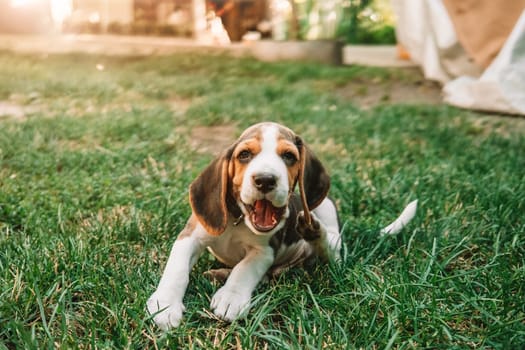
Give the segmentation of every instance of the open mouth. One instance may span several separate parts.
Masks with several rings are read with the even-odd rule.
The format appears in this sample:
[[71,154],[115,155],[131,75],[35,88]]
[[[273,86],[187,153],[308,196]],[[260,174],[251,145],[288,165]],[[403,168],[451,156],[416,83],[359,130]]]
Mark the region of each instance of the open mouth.
[[281,220],[282,217],[285,212],[286,206],[282,207],[274,207],[270,201],[265,199],[260,200],[256,200],[252,205],[244,204],[249,213],[249,218],[252,224],[257,231],[262,232],[268,232],[275,228]]

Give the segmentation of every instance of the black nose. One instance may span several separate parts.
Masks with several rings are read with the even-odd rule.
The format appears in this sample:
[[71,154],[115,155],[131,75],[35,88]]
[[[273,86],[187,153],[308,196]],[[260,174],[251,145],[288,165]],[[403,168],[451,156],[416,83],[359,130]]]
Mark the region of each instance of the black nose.
[[268,193],[269,192],[275,188],[277,184],[277,181],[276,176],[267,173],[263,173],[261,174],[253,175],[252,177],[255,187],[260,191],[264,193]]

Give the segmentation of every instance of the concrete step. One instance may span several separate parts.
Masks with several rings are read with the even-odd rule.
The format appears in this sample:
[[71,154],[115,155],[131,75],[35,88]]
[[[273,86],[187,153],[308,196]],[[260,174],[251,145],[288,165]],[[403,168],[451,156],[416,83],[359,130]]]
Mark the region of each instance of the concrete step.
[[[253,48],[255,43],[234,43],[226,45],[216,45],[187,38],[160,37],[146,36],[94,35],[84,34],[78,35],[74,34],[64,35],[18,35],[0,34],[0,50],[7,50],[26,53],[62,53],[83,52],[93,54],[120,55],[137,55],[170,54],[187,50],[216,50],[227,51],[235,56],[252,55],[259,56]],[[409,60],[402,60],[398,58],[395,46],[359,45],[345,45],[342,50],[341,62],[346,65],[356,64],[368,66],[389,67],[406,67],[415,66],[415,63]],[[301,56],[296,53],[299,42],[290,42],[290,54],[277,54],[268,52],[266,56],[272,57],[276,60],[301,60]],[[305,60],[312,59],[317,61],[326,55],[319,52],[312,55],[311,47],[305,54]],[[286,45],[279,44],[275,46],[281,50],[286,50]],[[259,45],[271,50],[271,45]]]

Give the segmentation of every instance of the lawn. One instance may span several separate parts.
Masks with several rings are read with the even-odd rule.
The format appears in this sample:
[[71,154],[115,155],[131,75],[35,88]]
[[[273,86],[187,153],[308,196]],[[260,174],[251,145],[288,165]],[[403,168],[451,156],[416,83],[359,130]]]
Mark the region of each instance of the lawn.
[[[516,349],[525,346],[525,122],[524,118],[479,114],[430,103],[401,103],[383,95],[379,104],[362,109],[346,92],[359,82],[358,95],[367,94],[367,85],[390,87],[400,82],[417,88],[420,77],[412,71],[286,63],[270,64],[218,54],[187,53],[162,57],[109,57],[82,55],[20,55],[4,52],[0,54],[0,107],[11,112],[0,118],[0,348],[185,348],[304,349],[471,348]],[[340,210],[344,243],[342,264],[308,270],[295,269],[258,288],[248,319],[229,324],[216,320],[209,311],[210,298],[218,287],[202,275],[219,264],[206,253],[193,270],[185,300],[187,311],[180,327],[165,334],[157,329],[145,311],[145,302],[157,285],[172,244],[190,212],[187,196],[189,183],[220,149],[249,125],[265,119],[284,123],[301,135],[323,161],[333,177],[331,193]],[[377,231],[396,217],[407,203],[417,198],[420,206],[415,220],[398,236],[380,237]]]

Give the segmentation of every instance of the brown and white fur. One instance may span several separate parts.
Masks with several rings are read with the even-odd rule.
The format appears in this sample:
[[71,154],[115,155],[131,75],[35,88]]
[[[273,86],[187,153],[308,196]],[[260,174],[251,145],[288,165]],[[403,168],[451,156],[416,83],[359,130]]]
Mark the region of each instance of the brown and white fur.
[[[249,309],[253,290],[266,275],[275,275],[288,268],[316,259],[321,261],[338,260],[341,244],[338,216],[335,205],[327,196],[330,185],[330,179],[323,166],[298,135],[289,129],[276,123],[261,123],[253,126],[244,131],[238,140],[213,161],[194,181],[190,187],[191,217],[173,245],[166,267],[156,290],[147,301],[147,307],[155,322],[162,330],[180,325],[184,309],[183,299],[189,280],[190,271],[206,248],[220,261],[232,269],[225,283],[212,297],[211,308],[217,317],[229,321],[244,316]],[[414,216],[415,204],[411,204],[413,208],[403,214],[384,233],[396,233]],[[297,184],[304,193],[312,221],[308,225],[300,196],[293,191]]]

